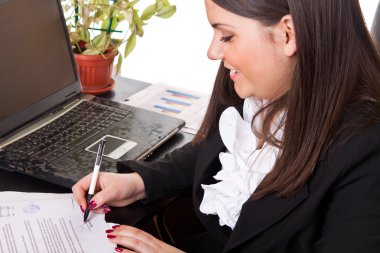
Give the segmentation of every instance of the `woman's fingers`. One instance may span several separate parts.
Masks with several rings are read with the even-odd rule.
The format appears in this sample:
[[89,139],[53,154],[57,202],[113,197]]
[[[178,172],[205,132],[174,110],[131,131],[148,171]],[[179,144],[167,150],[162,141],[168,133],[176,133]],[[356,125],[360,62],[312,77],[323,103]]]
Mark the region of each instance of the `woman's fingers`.
[[183,252],[175,248],[170,245],[165,243],[146,232],[136,228],[128,226],[114,226],[112,230],[107,230],[107,237],[112,243],[124,246],[125,247],[136,252],[151,253],[159,253],[163,252],[168,253],[176,253]]
[[110,173],[106,172],[99,173],[94,195],[88,204],[86,202],[87,193],[92,179],[92,173],[79,180],[72,188],[73,194],[76,201],[80,206],[82,211],[88,208],[96,213],[107,213],[112,210],[109,208],[104,208],[103,205],[106,204],[109,206],[117,206],[115,207],[125,206],[145,197],[145,191],[143,182],[141,178],[137,173],[125,174]]
[[104,186],[101,191],[99,191],[93,196],[92,201],[97,204],[97,207],[106,203],[111,206],[124,206],[134,201],[132,201],[128,199],[121,199],[121,198],[118,194],[119,188],[123,186],[115,185],[107,185],[109,186]]
[[[115,181],[120,180],[121,176],[116,174],[110,173],[99,173],[97,183],[95,189],[95,194],[91,200],[89,207],[92,211],[93,210],[97,209],[106,203],[110,205],[109,203],[115,204],[115,206],[120,206],[128,204],[128,200],[120,201],[119,202],[117,193],[123,185],[115,185]],[[73,194],[76,201],[82,208],[87,209],[86,197],[91,182],[92,174],[91,173],[78,181],[72,188]]]
[[[112,199],[112,196],[106,196],[110,194],[107,193],[107,186],[104,190],[100,189],[99,184],[101,177],[107,177],[108,175],[99,172],[98,181],[96,187],[96,193],[89,203],[87,208],[86,198],[91,181],[92,173],[91,173],[78,181],[72,188],[74,198],[79,205],[82,211],[88,208],[96,213],[109,213],[111,210],[106,203],[108,199]],[[108,188],[109,193],[110,188]]]
[[124,236],[118,236],[115,238],[109,238],[112,243],[126,247],[130,250],[133,250],[129,252],[153,253],[157,253],[158,251],[154,249],[151,245],[141,240],[135,238]]
[[104,205],[97,207],[99,208],[93,209],[91,209],[91,212],[99,214],[106,214],[111,212],[112,211],[111,207],[110,207],[106,204],[102,204]]
[[128,250],[129,249],[124,249],[119,247],[115,247],[115,252],[126,253],[136,253],[136,251]]
[[145,192],[143,183],[141,177],[136,173],[127,174],[107,173],[100,174],[99,186],[102,190],[96,193],[92,200],[93,200],[97,203],[106,203],[111,206],[124,206],[132,203],[137,200],[145,197]]
[[86,195],[88,191],[90,184],[92,173],[88,175],[79,180],[72,188],[72,190],[74,198],[76,201],[81,207],[85,209],[87,207],[86,200]]
[[139,229],[133,227],[127,226],[114,226],[112,230],[108,230],[107,238],[114,244],[121,245],[127,248],[136,252],[141,252],[148,253],[159,252],[158,249],[154,250],[154,243],[151,242],[152,238],[157,239],[145,232]]
[[118,236],[124,236],[133,238],[147,242],[149,244],[155,245],[156,242],[162,242],[156,238],[148,233],[144,231],[137,228],[130,226],[122,225],[118,227],[117,226],[113,234],[113,235]]

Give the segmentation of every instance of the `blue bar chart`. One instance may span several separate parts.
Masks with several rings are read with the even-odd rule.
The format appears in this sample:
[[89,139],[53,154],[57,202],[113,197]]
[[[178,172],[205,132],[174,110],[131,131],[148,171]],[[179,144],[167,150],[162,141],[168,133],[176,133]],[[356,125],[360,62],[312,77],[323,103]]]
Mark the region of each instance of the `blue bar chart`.
[[199,127],[203,119],[209,100],[209,95],[189,90],[180,90],[171,86],[160,84],[154,84],[130,97],[126,103],[130,105],[135,106],[182,119],[186,121],[186,127],[191,133],[195,133]]

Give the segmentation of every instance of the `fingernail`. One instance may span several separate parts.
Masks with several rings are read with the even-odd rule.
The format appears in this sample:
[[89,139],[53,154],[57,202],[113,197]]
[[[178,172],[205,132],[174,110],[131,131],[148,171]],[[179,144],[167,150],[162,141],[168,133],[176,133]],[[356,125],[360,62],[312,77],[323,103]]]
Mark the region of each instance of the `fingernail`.
[[116,229],[120,227],[120,225],[115,225],[111,227],[114,229]]
[[105,208],[103,209],[104,213],[110,213],[111,211],[111,209],[109,208]]
[[107,232],[105,233],[111,233],[115,230],[109,229],[105,231]]
[[91,201],[89,204],[89,208],[91,209],[95,209],[97,205],[94,201]]
[[116,238],[116,236],[114,235],[107,235],[107,238],[112,239]]
[[116,247],[115,250],[117,252],[122,252],[123,250],[123,249]]
[[83,214],[85,211],[81,205],[80,204],[80,208]]

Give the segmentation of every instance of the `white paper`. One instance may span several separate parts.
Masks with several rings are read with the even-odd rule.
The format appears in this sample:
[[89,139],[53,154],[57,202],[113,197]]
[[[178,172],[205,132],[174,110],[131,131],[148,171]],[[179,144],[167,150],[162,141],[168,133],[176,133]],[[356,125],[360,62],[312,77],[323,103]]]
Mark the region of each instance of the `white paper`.
[[[33,253],[61,253],[109,252],[114,252],[114,245],[107,240],[105,231],[108,227],[104,219],[104,215],[91,213],[87,223],[83,223],[83,215],[73,198],[71,194],[54,195],[37,194],[27,200],[21,200],[23,196],[29,196],[25,194],[10,192],[0,194],[0,253],[24,253],[28,252]],[[10,196],[14,197],[18,201],[6,200]]]
[[65,198],[70,198],[72,197],[72,193],[47,193],[31,192],[27,192],[7,191],[4,191],[0,192],[0,203],[5,202],[3,201],[10,202],[39,199],[49,199],[54,198],[52,199]]
[[176,87],[162,84],[153,84],[128,98],[128,101],[122,102],[129,105],[153,111],[175,117],[185,120],[186,124],[182,131],[194,134],[197,132],[202,122],[209,102],[210,96],[202,93],[188,90],[180,89]]

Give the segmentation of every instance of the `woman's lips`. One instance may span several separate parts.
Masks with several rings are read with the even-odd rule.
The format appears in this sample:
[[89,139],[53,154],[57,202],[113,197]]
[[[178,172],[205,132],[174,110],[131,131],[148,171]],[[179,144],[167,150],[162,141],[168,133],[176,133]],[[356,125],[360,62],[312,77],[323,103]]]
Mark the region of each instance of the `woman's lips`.
[[232,69],[230,71],[230,78],[233,80],[231,81],[235,81],[238,77],[239,73],[239,71]]

